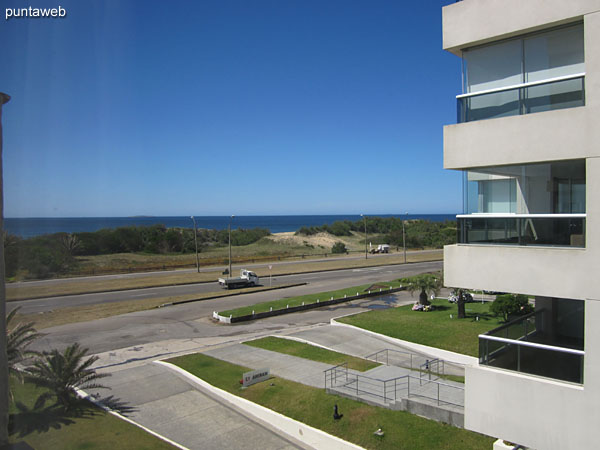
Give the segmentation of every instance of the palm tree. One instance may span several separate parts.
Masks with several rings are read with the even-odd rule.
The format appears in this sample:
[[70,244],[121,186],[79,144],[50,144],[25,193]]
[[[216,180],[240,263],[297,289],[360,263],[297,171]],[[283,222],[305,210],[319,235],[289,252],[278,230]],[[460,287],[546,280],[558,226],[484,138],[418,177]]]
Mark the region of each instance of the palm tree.
[[[33,322],[13,324],[16,315],[20,307],[16,307],[6,316],[7,336],[7,350],[8,368],[9,376],[12,376],[22,382],[24,373],[26,373],[26,369],[17,367],[22,361],[30,357],[38,355],[38,353],[33,351],[27,350],[27,347],[36,339],[41,335],[34,329]],[[9,391],[10,399],[13,399],[12,391]]]
[[412,295],[415,292],[419,292],[419,304],[426,306],[430,304],[428,297],[432,295],[437,296],[442,285],[442,278],[440,274],[428,273],[424,274],[418,275],[412,277],[400,279],[400,281]]
[[100,374],[90,367],[99,358],[95,355],[85,359],[88,349],[80,347],[79,343],[75,343],[65,349],[63,353],[55,349],[49,352],[44,352],[29,370],[29,374],[25,378],[39,387],[45,388],[50,391],[44,398],[56,397],[56,404],[67,410],[73,406],[77,398],[76,389],[93,389],[106,388],[95,381],[111,374]]

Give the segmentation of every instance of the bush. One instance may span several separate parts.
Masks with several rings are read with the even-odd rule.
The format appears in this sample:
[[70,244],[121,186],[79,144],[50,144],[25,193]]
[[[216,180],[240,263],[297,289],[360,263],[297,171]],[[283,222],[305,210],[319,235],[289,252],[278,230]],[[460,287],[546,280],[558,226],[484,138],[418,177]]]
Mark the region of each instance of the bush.
[[490,311],[497,316],[502,316],[504,322],[508,322],[512,318],[530,313],[534,310],[533,306],[529,303],[527,296],[520,294],[503,294],[497,296],[490,308]]
[[332,253],[337,254],[343,253],[347,253],[347,250],[345,244],[342,242],[336,242],[332,247]]

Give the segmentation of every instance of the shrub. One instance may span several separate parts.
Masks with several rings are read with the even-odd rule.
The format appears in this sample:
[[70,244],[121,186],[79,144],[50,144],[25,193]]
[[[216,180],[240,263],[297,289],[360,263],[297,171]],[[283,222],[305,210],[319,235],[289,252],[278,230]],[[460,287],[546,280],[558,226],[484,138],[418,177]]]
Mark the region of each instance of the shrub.
[[332,253],[337,254],[343,253],[347,253],[347,251],[346,247],[344,243],[337,241],[332,247]]
[[501,294],[496,297],[489,310],[496,316],[502,316],[504,322],[508,322],[511,317],[519,316],[527,314],[534,310],[533,306],[529,304],[527,296],[520,294]]

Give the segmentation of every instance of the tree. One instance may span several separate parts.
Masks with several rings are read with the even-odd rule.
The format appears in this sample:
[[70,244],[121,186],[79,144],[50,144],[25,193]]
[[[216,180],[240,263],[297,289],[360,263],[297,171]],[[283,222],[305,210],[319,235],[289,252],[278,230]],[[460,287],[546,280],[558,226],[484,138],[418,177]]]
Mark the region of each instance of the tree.
[[[14,324],[15,316],[20,307],[12,310],[6,317],[7,335],[7,352],[9,376],[12,376],[23,382],[23,370],[19,370],[18,364],[29,357],[38,355],[39,353],[27,350],[27,347],[36,339],[40,336],[34,327],[32,322],[26,323],[20,323]],[[9,392],[10,397],[12,400],[12,392]]]
[[438,295],[442,285],[442,279],[441,274],[428,273],[424,274],[418,275],[412,277],[404,278],[399,281],[405,286],[412,296],[416,291],[420,292],[419,297],[419,304],[426,306],[430,304],[428,297],[432,295],[436,296]]
[[466,298],[466,290],[464,289],[459,288],[455,288],[452,290],[452,294],[456,297],[457,301],[456,300],[458,312],[458,319],[464,319],[466,316],[465,308]]
[[342,242],[338,241],[337,243],[336,241],[332,247],[332,253],[337,253],[335,254],[343,253],[347,253],[347,250],[345,244]]
[[79,343],[75,343],[65,349],[62,353],[55,349],[49,352],[44,352],[41,357],[30,369],[26,379],[39,387],[47,388],[50,392],[46,394],[45,398],[55,397],[57,405],[69,410],[77,401],[76,389],[97,389],[106,387],[98,384],[97,380],[111,374],[98,374],[91,366],[97,361],[98,357],[94,356],[85,359],[88,349],[80,347]]
[[520,294],[501,294],[496,297],[489,310],[496,316],[502,316],[504,322],[508,322],[511,317],[528,314],[534,310],[533,306],[530,304],[527,296]]

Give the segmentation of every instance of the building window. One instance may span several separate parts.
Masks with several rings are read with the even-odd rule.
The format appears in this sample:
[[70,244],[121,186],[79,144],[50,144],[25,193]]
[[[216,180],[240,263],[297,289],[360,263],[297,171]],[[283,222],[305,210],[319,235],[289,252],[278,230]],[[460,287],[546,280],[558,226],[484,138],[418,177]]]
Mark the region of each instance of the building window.
[[459,234],[458,243],[480,243],[585,247],[586,189],[586,176],[585,159],[575,160],[533,164],[498,166],[464,171],[463,196],[464,214],[457,216]]
[[467,50],[463,51],[463,94],[458,96],[458,121],[463,122],[545,111],[580,106],[584,106],[584,78],[585,74],[583,28],[582,23],[566,27]]

